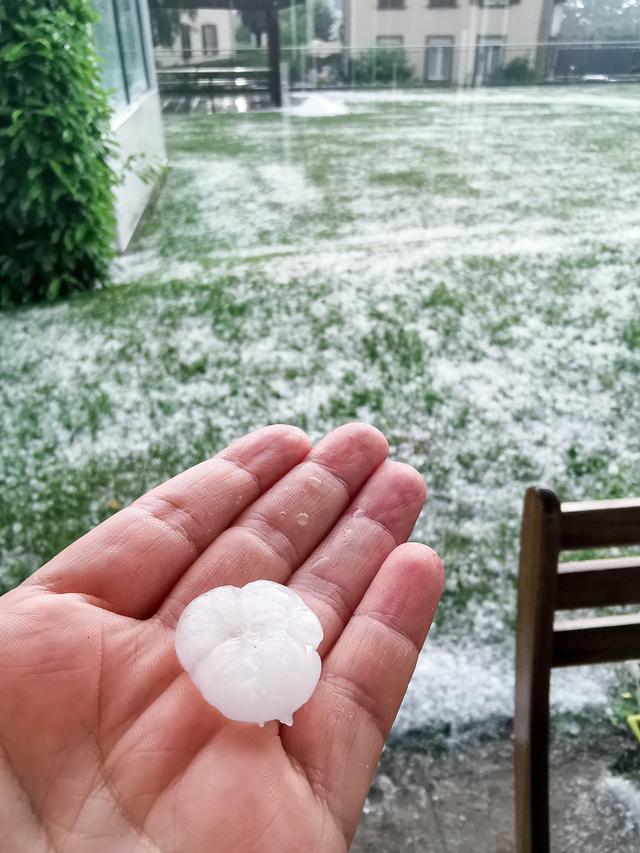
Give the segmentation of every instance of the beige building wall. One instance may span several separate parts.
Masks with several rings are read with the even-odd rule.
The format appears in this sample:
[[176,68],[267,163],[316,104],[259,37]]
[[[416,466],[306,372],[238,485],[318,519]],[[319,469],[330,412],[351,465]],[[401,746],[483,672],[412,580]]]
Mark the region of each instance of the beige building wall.
[[[179,64],[200,64],[209,59],[213,59],[227,55],[235,50],[235,35],[236,19],[234,11],[199,8],[192,15],[184,10],[181,15],[181,25],[189,30],[190,57],[189,50],[185,51],[186,43],[184,43],[182,34],[178,33],[171,48],[156,47],[154,51],[156,62],[159,67],[163,67]],[[207,25],[214,25],[217,38],[217,52],[207,51],[202,28]]]
[[[476,56],[479,39],[501,46],[502,61],[509,61],[517,56],[525,56],[533,67],[536,61],[535,43],[548,39],[549,33],[541,32],[541,25],[548,16],[548,8],[553,6],[553,0],[522,0],[512,5],[494,7],[482,6],[469,0],[459,0],[456,7],[432,8],[427,0],[406,0],[403,9],[381,9],[377,0],[345,0],[345,39],[347,46],[357,51],[381,44],[394,44],[394,38],[402,38],[402,45],[415,68],[416,76],[425,80],[427,39],[449,37],[453,47],[450,72],[450,82],[459,85],[471,85],[475,82],[481,82],[482,70],[487,63],[496,62],[498,54],[486,59],[487,51],[479,64]],[[431,41],[432,45],[446,43]]]

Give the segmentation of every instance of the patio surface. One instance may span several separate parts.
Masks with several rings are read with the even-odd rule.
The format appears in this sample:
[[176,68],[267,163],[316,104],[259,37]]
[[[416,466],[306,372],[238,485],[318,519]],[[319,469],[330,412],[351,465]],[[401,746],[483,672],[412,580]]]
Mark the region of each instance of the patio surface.
[[[398,748],[386,749],[353,848],[353,853],[510,853],[515,850],[514,833],[514,803],[512,762],[513,742],[509,739],[478,743],[434,757]],[[555,747],[551,757],[551,844],[553,853],[622,853],[636,851],[640,848],[640,825],[628,814],[639,806],[640,795],[634,786],[608,776],[607,766],[612,744],[574,740]]]

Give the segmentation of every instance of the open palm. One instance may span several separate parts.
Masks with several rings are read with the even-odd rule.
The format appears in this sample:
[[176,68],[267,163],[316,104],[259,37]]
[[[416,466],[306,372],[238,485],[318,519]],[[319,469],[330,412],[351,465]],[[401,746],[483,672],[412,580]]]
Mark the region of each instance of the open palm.
[[[0,599],[0,844],[2,851],[181,851],[280,853],[340,851],[348,848],[386,736],[403,696],[441,593],[442,572],[438,557],[425,546],[405,543],[424,501],[424,483],[413,468],[386,460],[387,441],[373,428],[356,424],[337,429],[311,450],[306,436],[291,426],[268,427],[244,437],[216,456],[154,489],[65,550],[23,584]],[[223,584],[242,585],[261,577],[292,585],[319,616],[324,629],[322,678],[310,701],[295,714],[292,729],[270,722],[264,728],[230,721],[206,703],[178,664],[174,650],[174,627],[185,604],[204,591]]]

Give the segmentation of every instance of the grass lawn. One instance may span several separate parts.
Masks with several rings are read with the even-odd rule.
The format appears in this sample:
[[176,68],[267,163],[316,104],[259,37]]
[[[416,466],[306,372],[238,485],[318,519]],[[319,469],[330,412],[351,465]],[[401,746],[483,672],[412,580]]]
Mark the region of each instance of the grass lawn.
[[[522,493],[528,484],[547,483],[568,499],[616,497],[640,492],[640,93],[635,86],[362,95],[347,96],[348,115],[307,119],[276,113],[171,117],[165,128],[172,169],[136,247],[116,265],[117,286],[55,306],[26,309],[0,315],[0,482],[0,553],[4,586],[16,583],[61,548],[155,483],[213,453],[240,433],[266,423],[285,420],[304,427],[314,438],[351,418],[371,421],[389,436],[393,456],[416,466],[426,477],[431,499],[414,535],[440,549],[448,571],[447,588],[428,656],[421,662],[396,731],[439,726],[454,732],[511,714],[514,584]],[[610,670],[564,671],[554,684],[555,707],[560,716],[604,715],[618,688]]]

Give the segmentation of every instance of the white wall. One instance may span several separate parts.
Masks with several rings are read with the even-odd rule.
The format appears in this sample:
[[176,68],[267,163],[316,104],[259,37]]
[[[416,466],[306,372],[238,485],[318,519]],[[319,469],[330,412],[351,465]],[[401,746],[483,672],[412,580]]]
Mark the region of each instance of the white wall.
[[124,171],[124,182],[116,188],[116,244],[119,252],[125,251],[155,187],[156,180],[146,184],[135,172],[144,166],[153,166],[161,169],[166,163],[166,152],[164,142],[160,102],[156,85],[118,114],[111,123],[119,148],[115,168],[121,175],[125,161],[131,156],[137,157],[132,169]]

